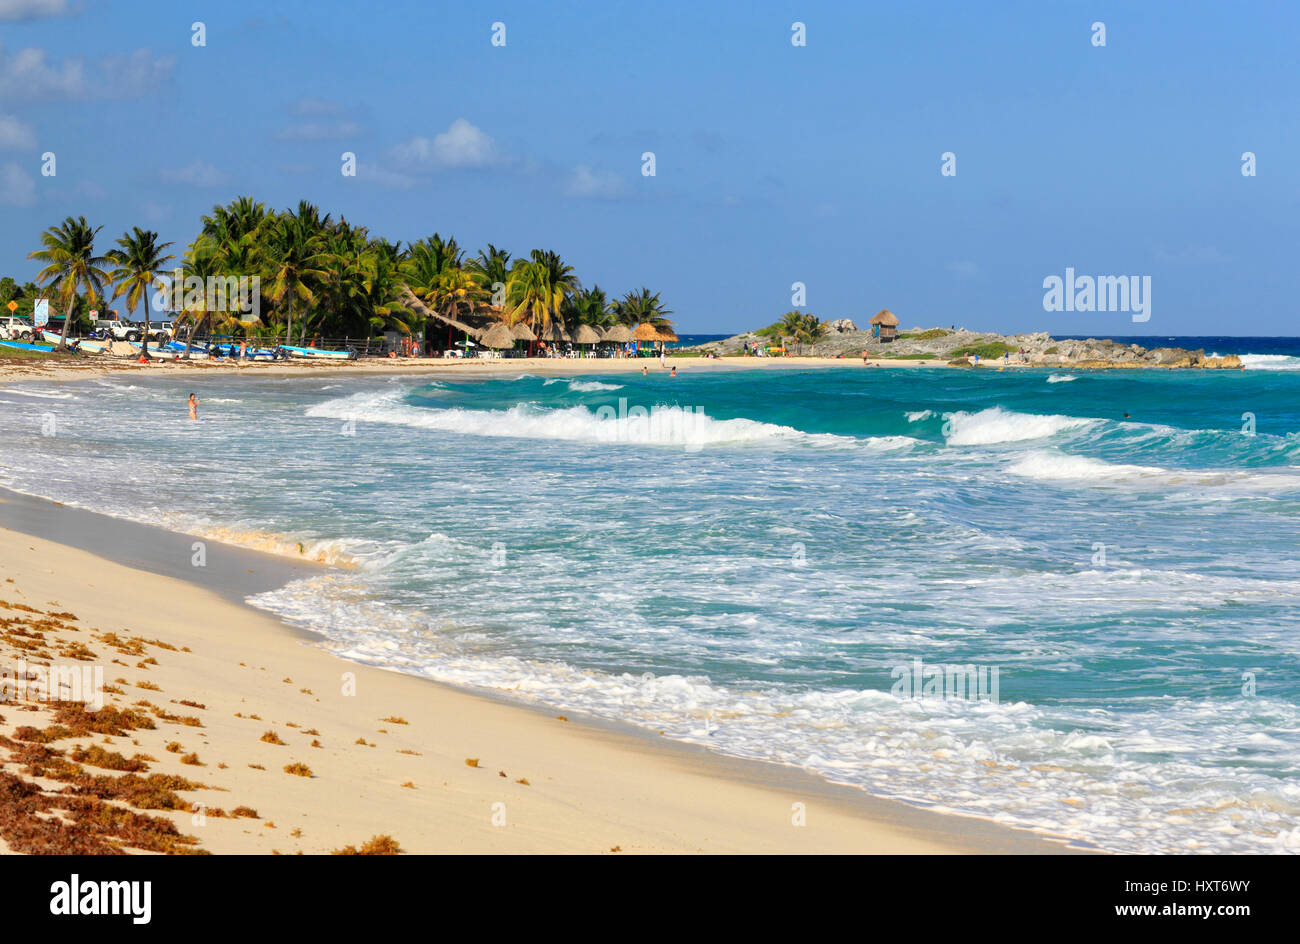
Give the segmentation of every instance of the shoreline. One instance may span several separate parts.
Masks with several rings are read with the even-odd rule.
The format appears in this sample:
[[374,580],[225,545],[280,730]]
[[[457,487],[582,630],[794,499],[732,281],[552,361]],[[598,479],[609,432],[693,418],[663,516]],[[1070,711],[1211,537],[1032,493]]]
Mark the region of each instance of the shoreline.
[[[207,568],[189,564],[193,537],[7,491],[0,491],[0,570],[15,583],[0,583],[0,600],[72,610],[82,624],[121,634],[125,630],[169,644],[141,674],[120,662],[105,667],[106,682],[119,672],[162,689],[151,697],[202,705],[200,726],[129,732],[130,739],[152,759],[150,770],[197,779],[226,792],[185,794],[198,802],[252,805],[260,819],[210,818],[197,829],[189,812],[165,814],[212,852],[321,852],[389,833],[409,852],[724,852],[1075,853],[1095,850],[1066,839],[959,814],[936,812],[828,781],[802,768],[730,757],[701,746],[672,741],[627,723],[578,716],[562,721],[541,705],[345,660],[304,640],[305,633],[243,602],[247,595],[326,568],[207,539]],[[164,744],[175,736],[204,766],[182,766]],[[293,777],[278,770],[280,760],[310,764],[312,777]],[[11,737],[17,714],[2,704],[0,731]],[[355,676],[356,696],[341,697],[338,680],[345,672]],[[807,826],[792,829],[793,803],[805,803]],[[127,687],[118,701],[125,705],[155,690]],[[272,746],[257,737],[268,726],[289,743]],[[20,722],[39,727],[48,707],[39,707]],[[500,803],[505,825],[493,825],[494,803]],[[318,746],[298,743],[319,728]],[[76,739],[49,745],[70,748]]]
[[0,361],[0,383],[30,381],[63,382],[118,376],[197,377],[228,377],[233,376],[318,378],[345,375],[419,375],[446,373],[479,376],[525,373],[540,375],[613,374],[638,372],[644,365],[650,374],[668,374],[674,366],[681,375],[699,371],[844,369],[969,370],[992,373],[1004,370],[1131,370],[1224,372],[1220,368],[1153,364],[1088,361],[1058,364],[982,362],[978,365],[953,366],[944,358],[924,359],[870,358],[864,362],[860,357],[794,356],[790,357],[669,357],[667,368],[660,368],[657,358],[529,358],[450,360],[419,358],[346,362],[337,364],[300,362],[231,364],[160,362],[144,365],[127,360],[108,362],[89,360],[79,364]]

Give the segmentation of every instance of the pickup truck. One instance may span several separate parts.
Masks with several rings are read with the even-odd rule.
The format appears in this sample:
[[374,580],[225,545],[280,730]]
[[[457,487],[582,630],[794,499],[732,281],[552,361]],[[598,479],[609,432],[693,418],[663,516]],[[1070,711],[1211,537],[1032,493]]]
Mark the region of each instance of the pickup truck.
[[[143,334],[143,323],[115,320],[101,320],[94,323],[94,332],[101,337],[111,336],[112,340],[121,341],[139,342]],[[171,330],[168,323],[150,323],[149,340],[160,343],[171,339]]]

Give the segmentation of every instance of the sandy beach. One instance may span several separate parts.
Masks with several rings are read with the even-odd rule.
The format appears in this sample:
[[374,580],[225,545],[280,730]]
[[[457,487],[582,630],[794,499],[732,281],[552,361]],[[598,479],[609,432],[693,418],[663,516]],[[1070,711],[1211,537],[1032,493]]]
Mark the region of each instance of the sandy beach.
[[[326,853],[388,835],[406,852],[722,853],[739,852],[1049,853],[1070,851],[1060,842],[977,819],[929,812],[833,785],[796,769],[730,759],[626,726],[569,717],[338,659],[275,619],[239,602],[245,595],[310,572],[319,565],[207,541],[205,567],[193,567],[193,538],[5,492],[0,497],[0,643],[7,668],[49,662],[103,667],[105,705],[137,720],[117,734],[52,731],[57,707],[37,698],[0,704],[0,772],[39,786],[51,804],[37,819],[71,821],[62,790],[98,796],[120,810],[131,806],[94,776],[183,777],[191,788],[157,792],[136,812],[174,823],[176,835],[151,839],[158,851],[230,853]],[[4,849],[68,840],[78,830],[131,851],[129,830],[82,827],[47,827],[55,836],[21,838],[12,809],[0,814]]]
[[657,358],[557,358],[453,359],[427,358],[371,359],[333,364],[325,362],[252,362],[244,364],[162,361],[142,365],[128,359],[91,359],[74,364],[33,362],[27,359],[6,362],[0,357],[0,383],[30,380],[57,382],[139,374],[164,377],[184,376],[213,377],[243,374],[259,377],[312,377],[358,375],[416,375],[448,373],[469,376],[515,373],[563,376],[597,373],[639,373],[643,367],[651,374],[669,374],[674,366],[680,374],[699,371],[773,370],[882,367],[912,369],[948,368],[946,360],[915,360],[842,358],[810,357],[725,357],[721,358],[683,357],[669,358],[667,367],[660,367]]

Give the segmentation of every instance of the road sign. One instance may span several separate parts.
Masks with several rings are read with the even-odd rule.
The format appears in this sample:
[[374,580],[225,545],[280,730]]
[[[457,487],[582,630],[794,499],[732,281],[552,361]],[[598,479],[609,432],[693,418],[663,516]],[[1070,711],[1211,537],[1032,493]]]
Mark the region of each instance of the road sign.
[[12,300],[8,302],[7,306],[11,313],[17,310],[18,304]]

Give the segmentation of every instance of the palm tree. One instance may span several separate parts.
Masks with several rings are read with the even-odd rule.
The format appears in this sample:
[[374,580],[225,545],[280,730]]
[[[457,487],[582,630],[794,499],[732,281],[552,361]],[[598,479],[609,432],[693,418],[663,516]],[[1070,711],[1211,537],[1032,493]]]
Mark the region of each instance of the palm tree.
[[485,250],[480,250],[475,258],[467,262],[465,268],[481,277],[486,288],[491,291],[496,284],[504,285],[508,284],[510,269],[509,264],[511,255],[508,251],[501,249],[489,243]]
[[516,260],[506,284],[507,296],[507,319],[511,324],[526,318],[534,329],[545,329],[553,319],[561,319],[566,300],[574,293],[581,290],[581,286],[572,267],[566,265],[556,252],[533,250],[528,261]]
[[586,324],[595,327],[605,327],[612,323],[612,310],[604,291],[597,286],[570,295],[565,308],[565,321],[567,326],[575,327],[580,324]]
[[665,307],[660,299],[659,293],[654,293],[644,287],[639,290],[631,291],[614,304],[614,313],[619,323],[632,327],[642,323],[649,323],[656,327],[671,328],[674,324],[673,320],[668,318],[673,312]]
[[801,336],[805,319],[802,313],[792,310],[783,315],[776,326],[780,334],[783,347],[789,341],[796,340]]
[[132,231],[117,239],[118,248],[110,251],[106,256],[116,267],[109,276],[116,285],[112,299],[126,295],[128,308],[133,312],[143,300],[144,322],[141,359],[149,361],[149,292],[156,286],[167,287],[160,277],[162,268],[173,258],[170,254],[164,255],[163,251],[173,243],[169,242],[158,245],[158,233],[133,227]]
[[102,227],[91,227],[83,216],[76,218],[68,217],[62,224],[48,229],[40,238],[44,248],[30,253],[28,258],[48,263],[37,275],[37,280],[55,290],[64,314],[64,324],[58,347],[61,351],[66,350],[67,336],[79,288],[84,293],[89,304],[94,305],[103,294],[110,276],[102,269],[110,260],[106,257],[94,255],[94,239]]
[[811,353],[814,357],[816,344],[828,331],[827,325],[816,316],[812,314],[807,314],[802,319],[801,336],[810,343]]
[[[293,318],[299,301],[310,305],[316,298],[313,286],[325,277],[319,266],[322,260],[319,215],[313,206],[303,201],[297,214],[286,213],[272,220],[264,231],[263,255],[271,283],[269,298],[278,304],[287,302],[286,343],[292,343]],[[305,340],[306,330],[304,325],[302,333]]]

